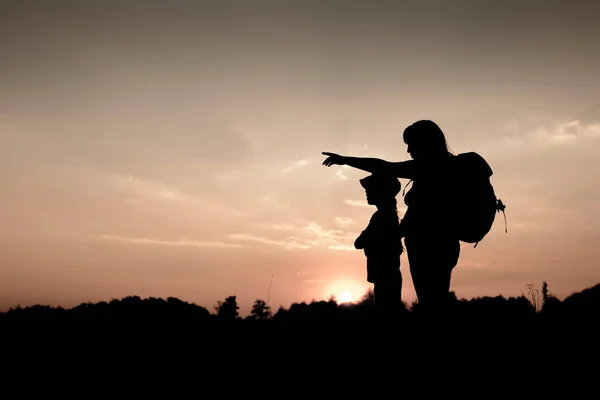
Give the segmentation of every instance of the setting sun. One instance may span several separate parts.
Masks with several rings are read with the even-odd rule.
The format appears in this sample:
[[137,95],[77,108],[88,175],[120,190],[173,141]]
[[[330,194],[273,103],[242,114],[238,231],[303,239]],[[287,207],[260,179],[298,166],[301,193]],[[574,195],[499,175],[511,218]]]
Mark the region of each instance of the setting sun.
[[346,276],[340,276],[331,280],[329,284],[324,287],[323,294],[327,297],[333,296],[338,303],[351,303],[355,301],[359,301],[363,294],[368,290],[369,284],[365,282],[361,282],[353,279],[350,279]]
[[340,298],[341,302],[351,302],[353,298],[353,296],[351,292],[345,291],[341,293]]
[[368,283],[358,281],[353,279],[349,279],[346,277],[339,277],[333,280],[329,284],[324,287],[324,294],[326,298],[333,296],[338,303],[349,303],[359,301],[368,288]]

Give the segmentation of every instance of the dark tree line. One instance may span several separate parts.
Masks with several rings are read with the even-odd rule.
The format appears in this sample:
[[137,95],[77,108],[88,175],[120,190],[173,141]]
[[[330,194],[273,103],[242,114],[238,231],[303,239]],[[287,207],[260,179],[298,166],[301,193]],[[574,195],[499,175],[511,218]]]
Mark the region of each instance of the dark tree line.
[[[171,297],[165,299],[152,297],[143,299],[137,296],[131,296],[106,302],[84,303],[70,309],[40,305],[13,308],[0,314],[0,323],[5,324],[18,321],[70,321],[144,323],[167,323],[214,325],[220,322],[227,323],[267,324],[271,326],[287,326],[310,323],[363,322],[374,318],[374,306],[373,293],[369,290],[359,302],[339,304],[333,296],[328,300],[294,303],[288,308],[280,307],[275,313],[263,299],[257,299],[252,306],[250,314],[241,318],[236,296],[232,295],[216,303],[213,312],[201,306]],[[590,321],[595,321],[600,314],[600,284],[573,294],[561,301],[549,291],[547,283],[543,282],[540,290],[533,284],[527,285],[527,291],[518,297],[488,296],[469,299],[459,299],[452,293],[449,314],[464,321],[524,321],[543,318],[551,320],[577,319],[583,317]],[[397,319],[410,319],[412,314],[418,313],[419,306],[416,302],[408,306],[406,303]]]

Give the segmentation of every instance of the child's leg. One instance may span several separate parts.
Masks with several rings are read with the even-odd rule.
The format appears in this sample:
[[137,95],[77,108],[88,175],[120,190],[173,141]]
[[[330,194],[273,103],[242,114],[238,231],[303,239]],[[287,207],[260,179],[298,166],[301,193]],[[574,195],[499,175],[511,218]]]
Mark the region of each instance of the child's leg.
[[402,307],[401,297],[402,287],[402,277],[399,270],[386,276],[379,277],[374,286],[375,306],[379,317],[387,318],[394,318],[400,311]]

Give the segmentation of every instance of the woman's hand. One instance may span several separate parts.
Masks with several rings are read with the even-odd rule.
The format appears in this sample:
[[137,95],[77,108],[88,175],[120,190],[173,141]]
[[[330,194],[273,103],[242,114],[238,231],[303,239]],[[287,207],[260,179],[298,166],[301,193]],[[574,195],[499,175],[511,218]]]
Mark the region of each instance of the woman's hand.
[[344,165],[345,163],[345,157],[337,154],[336,153],[326,152],[322,152],[322,154],[328,156],[324,161],[323,164],[324,165],[328,167],[332,165]]

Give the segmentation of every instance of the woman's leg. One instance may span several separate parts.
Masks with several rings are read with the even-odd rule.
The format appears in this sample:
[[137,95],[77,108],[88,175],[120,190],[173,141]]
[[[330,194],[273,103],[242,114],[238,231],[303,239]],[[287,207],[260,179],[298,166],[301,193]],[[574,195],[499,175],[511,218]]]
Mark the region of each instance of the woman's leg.
[[424,312],[443,312],[448,301],[450,288],[452,270],[456,265],[458,261],[460,253],[460,244],[458,240],[449,239],[445,240],[432,240],[422,239],[416,240],[412,238],[405,241],[412,279],[418,299],[418,307]]

